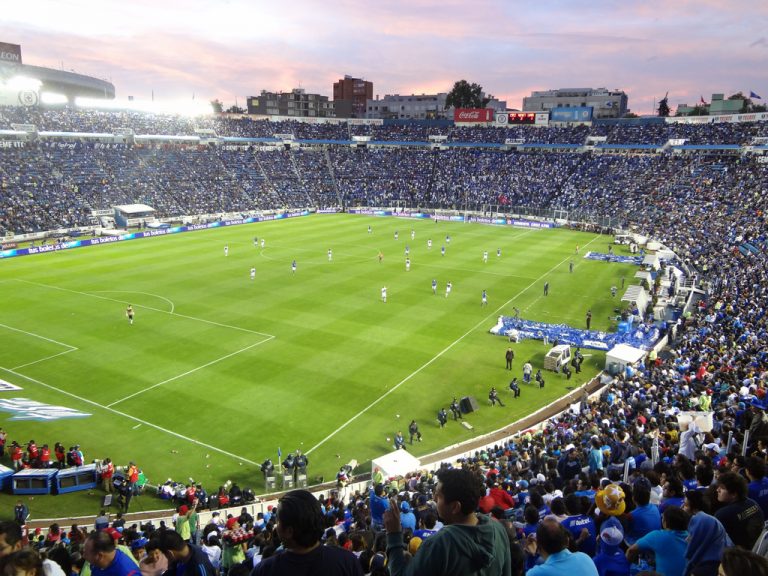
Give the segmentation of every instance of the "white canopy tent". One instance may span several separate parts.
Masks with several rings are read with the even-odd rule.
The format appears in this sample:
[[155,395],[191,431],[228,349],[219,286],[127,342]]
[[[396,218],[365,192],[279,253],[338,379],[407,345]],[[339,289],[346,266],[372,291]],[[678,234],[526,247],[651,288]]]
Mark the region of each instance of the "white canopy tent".
[[619,371],[623,371],[627,365],[635,365],[643,359],[646,353],[645,351],[625,344],[619,344],[606,353],[606,370],[610,372]]
[[385,478],[389,478],[399,476],[403,476],[407,473],[420,469],[420,461],[406,450],[396,450],[372,461],[372,473],[375,468],[379,468]]

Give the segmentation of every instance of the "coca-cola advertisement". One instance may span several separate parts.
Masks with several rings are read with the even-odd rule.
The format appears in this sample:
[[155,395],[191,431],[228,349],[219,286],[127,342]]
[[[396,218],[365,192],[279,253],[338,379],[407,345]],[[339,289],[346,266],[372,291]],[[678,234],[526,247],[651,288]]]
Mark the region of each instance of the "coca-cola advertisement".
[[458,108],[454,110],[454,123],[484,123],[491,122],[494,118],[492,109],[462,108]]

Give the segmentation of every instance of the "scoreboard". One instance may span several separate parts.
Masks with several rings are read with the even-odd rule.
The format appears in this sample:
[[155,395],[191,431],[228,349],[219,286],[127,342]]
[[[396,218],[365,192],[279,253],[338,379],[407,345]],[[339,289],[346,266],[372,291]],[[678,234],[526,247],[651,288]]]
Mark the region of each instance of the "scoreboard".
[[547,125],[549,120],[549,112],[496,112],[496,124],[499,125]]

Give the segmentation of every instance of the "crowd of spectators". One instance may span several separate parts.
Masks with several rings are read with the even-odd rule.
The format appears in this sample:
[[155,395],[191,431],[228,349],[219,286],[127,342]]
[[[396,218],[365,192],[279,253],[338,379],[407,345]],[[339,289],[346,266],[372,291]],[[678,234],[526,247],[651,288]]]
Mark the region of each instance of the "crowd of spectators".
[[[768,511],[768,416],[765,411],[768,382],[768,263],[765,219],[768,166],[748,157],[714,159],[703,155],[618,156],[583,154],[502,154],[472,150],[441,152],[393,148],[364,150],[338,147],[322,151],[230,151],[44,144],[3,150],[2,181],[9,208],[0,217],[0,229],[43,227],[66,218],[76,220],[104,202],[124,202],[130,188],[145,186],[146,201],[167,212],[204,210],[268,197],[270,201],[302,204],[316,200],[310,187],[332,202],[336,192],[347,204],[390,205],[400,202],[462,207],[470,196],[474,203],[536,204],[573,211],[611,212],[639,231],[668,245],[697,270],[707,289],[696,310],[683,318],[664,354],[652,354],[634,375],[617,375],[597,400],[582,400],[579,413],[568,412],[547,422],[542,431],[525,433],[452,465],[482,478],[482,490],[465,478],[458,496],[446,497],[439,475],[421,471],[396,480],[374,476],[371,493],[346,494],[343,487],[318,501],[323,531],[313,524],[314,540],[296,541],[296,532],[275,527],[275,517],[227,519],[211,528],[196,526],[181,543],[151,527],[124,528],[118,536],[131,544],[147,538],[172,561],[196,556],[194,545],[220,541],[231,560],[218,566],[231,572],[255,568],[257,574],[275,574],[280,560],[258,563],[279,550],[320,550],[321,562],[347,562],[336,550],[322,556],[324,548],[347,548],[358,556],[359,570],[379,575],[386,560],[391,574],[412,573],[434,563],[441,547],[439,536],[459,538],[462,522],[497,523],[508,536],[504,553],[491,532],[498,572],[486,549],[470,551],[482,573],[547,575],[570,569],[576,574],[624,574],[651,566],[666,574],[715,575],[721,562],[723,574],[764,574],[766,562],[742,552],[756,544]],[[90,545],[74,549],[70,536],[66,554],[72,563],[99,561]],[[711,415],[711,426],[678,418],[682,411]],[[88,536],[103,554],[114,554],[107,539]],[[735,136],[739,142],[767,129],[762,125]],[[730,127],[710,132],[721,140],[734,137]],[[297,496],[297,507],[314,508],[311,500]],[[180,517],[190,519],[191,501]]]

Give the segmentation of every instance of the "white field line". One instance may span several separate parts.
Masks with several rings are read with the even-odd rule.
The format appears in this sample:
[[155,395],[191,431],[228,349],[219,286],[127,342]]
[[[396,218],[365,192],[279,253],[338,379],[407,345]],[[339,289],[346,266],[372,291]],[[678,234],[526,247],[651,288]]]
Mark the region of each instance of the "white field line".
[[49,360],[62,355],[68,354],[77,350],[75,347],[74,349],[66,350],[62,352],[49,356],[24,364],[17,366],[13,367],[12,370],[16,370],[36,364],[44,361]]
[[78,348],[55,340],[44,336],[23,330],[4,324],[0,323],[0,327],[3,327],[8,329],[14,331],[42,339],[47,341],[70,349],[69,351],[79,350]]
[[275,337],[270,337],[228,354],[197,367],[140,390],[113,402],[107,405],[106,408],[110,408],[129,399],[133,398],[146,392],[163,385],[206,368],[255,347],[272,340]]
[[0,368],[1,369],[17,376],[49,389],[60,393],[95,407],[144,425],[148,426],[159,431],[191,443],[255,466],[259,466],[259,463],[227,451],[159,426],[115,409],[104,406],[93,401],[79,396],[36,379],[17,372],[11,369],[4,368]]
[[[433,363],[466,337],[499,313],[504,308],[536,284],[561,265],[570,260],[569,256],[536,279],[527,286],[521,290],[515,295],[486,316],[466,332],[439,352],[433,357],[377,398],[367,406],[349,419],[314,446],[304,452],[309,454],[321,446],[389,395]],[[600,237],[596,236],[584,246],[586,247]]]
[[[191,320],[249,333],[270,338],[275,338],[274,335],[236,326],[229,325],[205,319],[167,311],[144,305],[134,305],[135,308],[140,308],[171,315]],[[129,302],[98,295],[94,293],[85,292],[36,282],[22,279],[16,279],[16,281],[55,290],[63,291],[122,304],[126,304]]]
[[141,294],[151,296],[160,299],[164,300],[170,304],[171,308],[169,313],[173,315],[175,308],[174,302],[169,299],[162,296],[151,293],[144,292],[130,291],[94,291],[93,294],[106,293],[134,294]]

